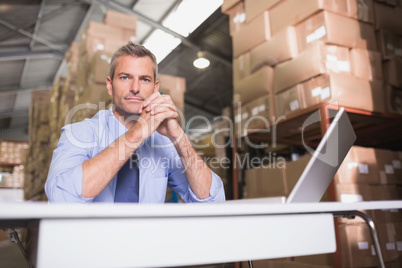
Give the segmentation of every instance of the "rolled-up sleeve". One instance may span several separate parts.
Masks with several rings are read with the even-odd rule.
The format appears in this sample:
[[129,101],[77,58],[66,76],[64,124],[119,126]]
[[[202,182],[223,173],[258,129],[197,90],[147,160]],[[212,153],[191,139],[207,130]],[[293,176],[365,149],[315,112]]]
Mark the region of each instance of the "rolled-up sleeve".
[[94,149],[95,136],[87,123],[77,123],[79,124],[67,125],[62,129],[61,136],[53,155],[45,187],[46,194],[50,202],[91,202],[94,198],[86,198],[82,197],[82,166],[83,162],[91,158],[93,147]]

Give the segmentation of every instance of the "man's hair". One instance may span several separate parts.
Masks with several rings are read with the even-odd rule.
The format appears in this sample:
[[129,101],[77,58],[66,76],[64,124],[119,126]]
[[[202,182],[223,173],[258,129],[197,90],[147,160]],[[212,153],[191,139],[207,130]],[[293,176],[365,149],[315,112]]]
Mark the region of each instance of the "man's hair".
[[119,57],[124,56],[122,55],[127,55],[135,57],[150,57],[153,63],[154,67],[154,81],[156,81],[156,79],[158,72],[158,67],[156,58],[154,54],[149,50],[143,46],[142,45],[134,44],[133,42],[129,41],[127,44],[121,47],[113,54],[110,65],[110,71],[109,75],[111,80],[113,80],[114,74]]

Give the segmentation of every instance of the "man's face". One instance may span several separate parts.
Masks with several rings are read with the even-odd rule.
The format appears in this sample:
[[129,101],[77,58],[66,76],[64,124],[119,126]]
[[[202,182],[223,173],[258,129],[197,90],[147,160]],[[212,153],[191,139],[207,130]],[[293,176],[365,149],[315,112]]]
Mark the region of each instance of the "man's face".
[[150,57],[135,57],[127,55],[119,56],[117,63],[113,79],[113,82],[108,76],[107,81],[107,87],[108,93],[112,96],[115,107],[115,112],[122,116],[129,116],[135,114],[139,114],[139,109],[143,101],[159,89],[159,82],[154,80],[154,76],[153,63]]

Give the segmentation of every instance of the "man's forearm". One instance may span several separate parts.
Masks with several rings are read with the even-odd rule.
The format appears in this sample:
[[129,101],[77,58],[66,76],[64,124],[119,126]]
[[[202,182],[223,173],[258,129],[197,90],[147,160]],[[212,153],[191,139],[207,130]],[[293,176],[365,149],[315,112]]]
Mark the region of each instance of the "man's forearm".
[[183,131],[181,137],[175,141],[174,140],[175,147],[185,167],[185,171],[188,179],[189,184],[193,192],[201,199],[209,197],[210,188],[212,180],[212,174],[209,168],[196,152],[192,146],[187,135]]
[[85,161],[82,166],[83,177],[82,196],[86,198],[93,198],[100,194],[106,187],[125,163],[141,144],[141,140],[129,137],[128,133],[120,137],[99,154],[92,158]]

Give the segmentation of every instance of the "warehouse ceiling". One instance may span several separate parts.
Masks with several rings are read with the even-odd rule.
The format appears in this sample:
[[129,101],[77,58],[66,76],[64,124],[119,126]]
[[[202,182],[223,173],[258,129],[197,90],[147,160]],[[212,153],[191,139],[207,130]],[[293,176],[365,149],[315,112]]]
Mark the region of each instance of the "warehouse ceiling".
[[[211,123],[215,117],[220,115],[224,107],[231,105],[232,99],[232,49],[228,17],[220,12],[219,7],[191,33],[186,37],[164,26],[163,21],[184,2],[209,2],[204,0],[91,0],[0,0],[0,139],[27,139],[31,91],[37,89],[46,89],[50,90],[56,78],[65,75],[66,70],[65,53],[73,41],[79,41],[80,33],[90,20],[102,21],[106,11],[110,9],[138,16],[137,33],[137,41],[142,45],[153,32],[161,30],[181,40],[180,44],[159,62],[159,72],[186,78],[185,109],[184,114],[187,122],[193,118],[190,128],[205,126],[206,121],[197,116],[205,116]],[[197,52],[202,50],[211,63],[207,69],[198,69],[193,66],[193,62],[197,57]],[[192,20],[192,14],[188,13],[188,20]]]

